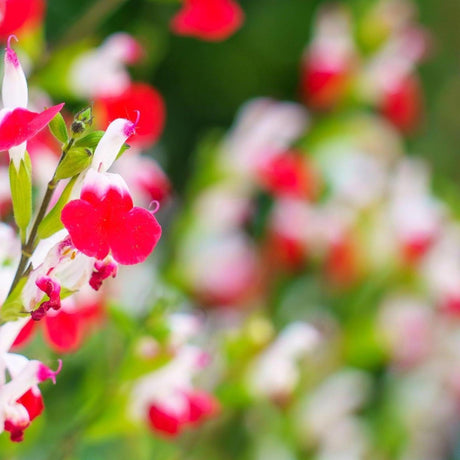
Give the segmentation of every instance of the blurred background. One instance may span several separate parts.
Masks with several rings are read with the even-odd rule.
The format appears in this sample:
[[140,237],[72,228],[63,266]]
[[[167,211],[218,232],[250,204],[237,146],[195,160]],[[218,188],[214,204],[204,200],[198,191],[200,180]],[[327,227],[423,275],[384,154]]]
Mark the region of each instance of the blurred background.
[[[48,0],[44,28],[25,41],[31,63],[30,81],[74,113],[95,99],[68,88],[69,63],[79,54],[98,48],[113,32],[127,32],[144,48],[142,58],[128,69],[133,81],[150,83],[162,96],[166,109],[165,126],[155,145],[135,146],[124,157],[154,157],[171,181],[157,217],[163,226],[162,244],[146,267],[122,270],[104,298],[104,318],[75,350],[67,354],[56,386],[43,387],[46,411],[27,431],[25,442],[18,446],[0,439],[0,458],[17,459],[294,460],[459,460],[460,456],[460,179],[458,152],[460,143],[460,2],[360,0],[337,2],[305,0],[238,0],[245,17],[242,27],[222,41],[209,41],[171,33],[170,23],[183,2],[172,0]],[[328,55],[344,56],[346,83],[324,89],[314,57]],[[61,356],[59,346],[49,346],[49,330],[27,344],[27,353],[47,360]],[[191,415],[186,421],[170,416],[181,404],[164,408],[161,403],[180,382],[178,393],[188,395]],[[202,349],[200,366],[192,366],[186,358],[190,346]],[[409,85],[400,93],[384,92],[396,76]],[[134,163],[126,163],[120,170],[126,174]]]
[[[211,128],[228,128],[234,119],[237,109],[248,99],[262,96],[295,101],[299,100],[299,77],[300,59],[312,33],[313,14],[324,1],[284,0],[240,1],[247,19],[238,33],[219,43],[211,43],[170,34],[169,22],[176,11],[178,2],[173,0],[155,1],[131,0],[127,1],[113,0],[72,2],[50,0],[46,20],[46,36],[50,46],[57,46],[63,38],[73,41],[89,37],[97,43],[112,32],[123,30],[133,34],[149,51],[143,66],[133,69],[135,78],[153,83],[164,96],[168,112],[166,128],[161,141],[165,151],[165,167],[179,194],[184,190],[197,142]],[[458,76],[460,63],[458,56],[460,38],[457,27],[460,16],[460,5],[458,1],[440,2],[433,0],[418,0],[419,21],[431,31],[433,40],[430,57],[421,65],[420,70],[427,106],[426,119],[410,143],[410,151],[427,158],[439,174],[457,182],[456,154],[459,143],[459,123],[457,106],[460,96]],[[84,21],[81,29],[78,20],[90,6],[93,10],[90,20]],[[350,1],[354,8],[366,7],[366,1]]]

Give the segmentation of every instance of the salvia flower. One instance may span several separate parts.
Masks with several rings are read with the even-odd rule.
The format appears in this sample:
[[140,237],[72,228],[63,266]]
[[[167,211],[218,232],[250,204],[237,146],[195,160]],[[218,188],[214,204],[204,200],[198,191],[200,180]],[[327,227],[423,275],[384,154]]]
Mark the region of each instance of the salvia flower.
[[[37,360],[29,360],[23,356],[8,352],[19,332],[27,320],[23,318],[13,322],[8,323],[0,327],[0,433],[8,430],[12,441],[18,442],[23,440],[24,431],[30,424],[43,410],[43,403],[39,389],[37,385],[50,378],[55,384],[55,379],[61,368],[61,361],[55,372]],[[10,379],[7,381],[7,374]]]
[[203,365],[203,352],[197,347],[185,345],[178,352],[172,361],[157,371],[151,373],[138,380],[133,390],[133,399],[131,409],[133,417],[146,420],[152,430],[164,436],[173,437],[181,433],[184,428],[200,423],[217,412],[218,408],[218,403],[212,395],[195,388],[192,382],[193,378]]
[[24,155],[26,146],[25,143],[46,126],[62,108],[64,104],[60,104],[49,108],[39,113],[34,112],[27,110],[28,94],[27,82],[19,60],[15,52],[11,47],[11,41],[14,36],[9,37],[4,59],[4,74],[2,90],[2,98],[4,107],[0,112],[0,150],[9,150],[10,156],[18,170],[20,162]]
[[[68,231],[75,247],[85,255],[102,260],[111,252],[115,261],[121,264],[128,265],[139,263],[145,260],[155,247],[161,235],[161,228],[154,216],[146,209],[135,207],[126,184],[120,175],[107,173],[100,173],[90,169],[87,173],[79,199],[70,201],[64,208],[61,215],[62,222]],[[96,149],[95,158],[98,153]]]

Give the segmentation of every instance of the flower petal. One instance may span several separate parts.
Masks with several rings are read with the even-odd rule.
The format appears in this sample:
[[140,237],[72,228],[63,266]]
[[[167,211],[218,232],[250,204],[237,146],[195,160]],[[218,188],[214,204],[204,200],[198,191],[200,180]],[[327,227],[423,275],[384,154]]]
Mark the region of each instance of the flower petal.
[[58,352],[71,352],[76,350],[80,345],[82,337],[82,332],[79,321],[78,314],[72,314],[61,310],[55,315],[47,315],[45,319],[45,339],[52,349]]
[[31,339],[33,337],[35,329],[36,322],[32,320],[29,320],[20,331],[12,345],[12,348],[19,348],[26,345]]
[[114,258],[118,263],[126,265],[136,264],[142,262],[148,257],[155,247],[161,235],[161,227],[154,216],[146,210],[138,207],[134,207],[129,212],[122,216],[113,223],[109,229],[108,238],[109,244]]
[[70,202],[63,208],[61,215],[61,220],[68,231],[75,247],[84,254],[90,257],[95,257],[99,259],[103,259],[109,254],[109,247],[106,234],[103,223],[102,217],[98,209],[93,206],[85,200],[78,199]]
[[0,151],[7,150],[14,146],[21,144],[31,138],[46,126],[62,108],[64,104],[60,104],[49,108],[40,113],[32,112],[23,108],[18,108],[7,112],[0,122]]

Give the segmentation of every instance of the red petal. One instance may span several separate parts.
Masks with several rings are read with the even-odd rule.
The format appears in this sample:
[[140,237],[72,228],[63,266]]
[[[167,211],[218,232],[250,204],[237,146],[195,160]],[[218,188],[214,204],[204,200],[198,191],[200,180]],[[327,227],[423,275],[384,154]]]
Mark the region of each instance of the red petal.
[[176,436],[179,432],[180,429],[183,422],[180,417],[175,414],[169,413],[165,410],[153,404],[149,409],[148,414],[149,424],[152,430],[161,432],[163,434],[170,436]]
[[26,409],[29,415],[30,421],[31,421],[41,414],[44,408],[43,400],[40,392],[37,387],[34,393],[34,387],[26,392],[23,396],[16,401],[23,405]]
[[46,126],[62,108],[64,104],[60,104],[47,109],[40,113],[32,112],[22,108],[17,108],[7,113],[0,122],[0,151],[7,150],[14,146],[19,145],[31,138]]
[[404,133],[409,133],[416,129],[423,113],[423,104],[422,93],[419,82],[415,77],[409,76],[385,94],[381,108],[383,115],[387,118],[398,128]]
[[292,151],[277,155],[261,166],[258,172],[262,183],[271,192],[277,196],[289,196],[308,199],[312,199],[316,191],[316,181],[313,172],[306,159],[302,155]]
[[104,227],[103,216],[99,210],[86,201],[80,199],[69,202],[63,209],[61,215],[61,220],[68,231],[75,247],[87,256],[102,259],[106,257],[109,252],[109,248],[106,231]]
[[81,342],[82,336],[78,314],[70,314],[62,310],[60,310],[55,316],[47,315],[45,318],[45,338],[51,347],[58,352],[71,352],[76,350],[79,346]]
[[106,129],[110,122],[117,118],[127,118],[132,120],[136,119],[136,111],[140,111],[140,118],[136,129],[136,133],[128,139],[128,143],[143,148],[151,146],[158,138],[163,130],[165,118],[165,108],[163,100],[160,94],[152,87],[143,83],[132,83],[124,92],[119,95],[96,99],[94,106],[94,111],[100,128]]
[[218,408],[218,403],[216,399],[211,395],[205,392],[200,391],[196,391],[188,395],[189,401],[189,415],[188,422],[192,423],[192,424],[200,421],[205,418],[213,415],[217,412]]
[[108,238],[113,257],[118,263],[126,265],[136,264],[144,261],[153,250],[161,236],[161,227],[153,215],[143,208],[135,207],[112,223],[108,230]]
[[184,6],[174,18],[171,24],[172,30],[178,34],[194,36],[206,40],[222,40],[227,38],[237,30],[242,24],[244,15],[239,5],[235,2],[231,0],[185,0]]
[[4,0],[0,6],[0,11],[2,14],[2,20],[0,24],[0,38],[5,39],[11,34],[15,33],[25,25],[34,25],[42,20],[44,12],[44,4],[43,0]]
[[26,345],[29,342],[33,335],[33,333],[35,329],[36,322],[32,320],[29,320],[21,330],[12,345],[12,348],[16,348],[15,347],[19,348]]
[[342,68],[330,68],[312,59],[307,59],[302,67],[301,88],[302,98],[306,105],[316,110],[329,110],[339,103],[345,95],[350,76],[350,70],[345,66]]

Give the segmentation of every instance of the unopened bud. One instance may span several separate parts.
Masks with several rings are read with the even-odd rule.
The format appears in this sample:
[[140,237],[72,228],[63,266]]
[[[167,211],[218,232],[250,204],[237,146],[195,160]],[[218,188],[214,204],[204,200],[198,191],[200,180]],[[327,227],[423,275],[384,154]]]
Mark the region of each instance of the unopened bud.
[[91,127],[93,119],[92,114],[92,108],[88,107],[80,111],[76,114],[72,123],[71,128],[72,134],[78,136],[84,133],[87,129]]

